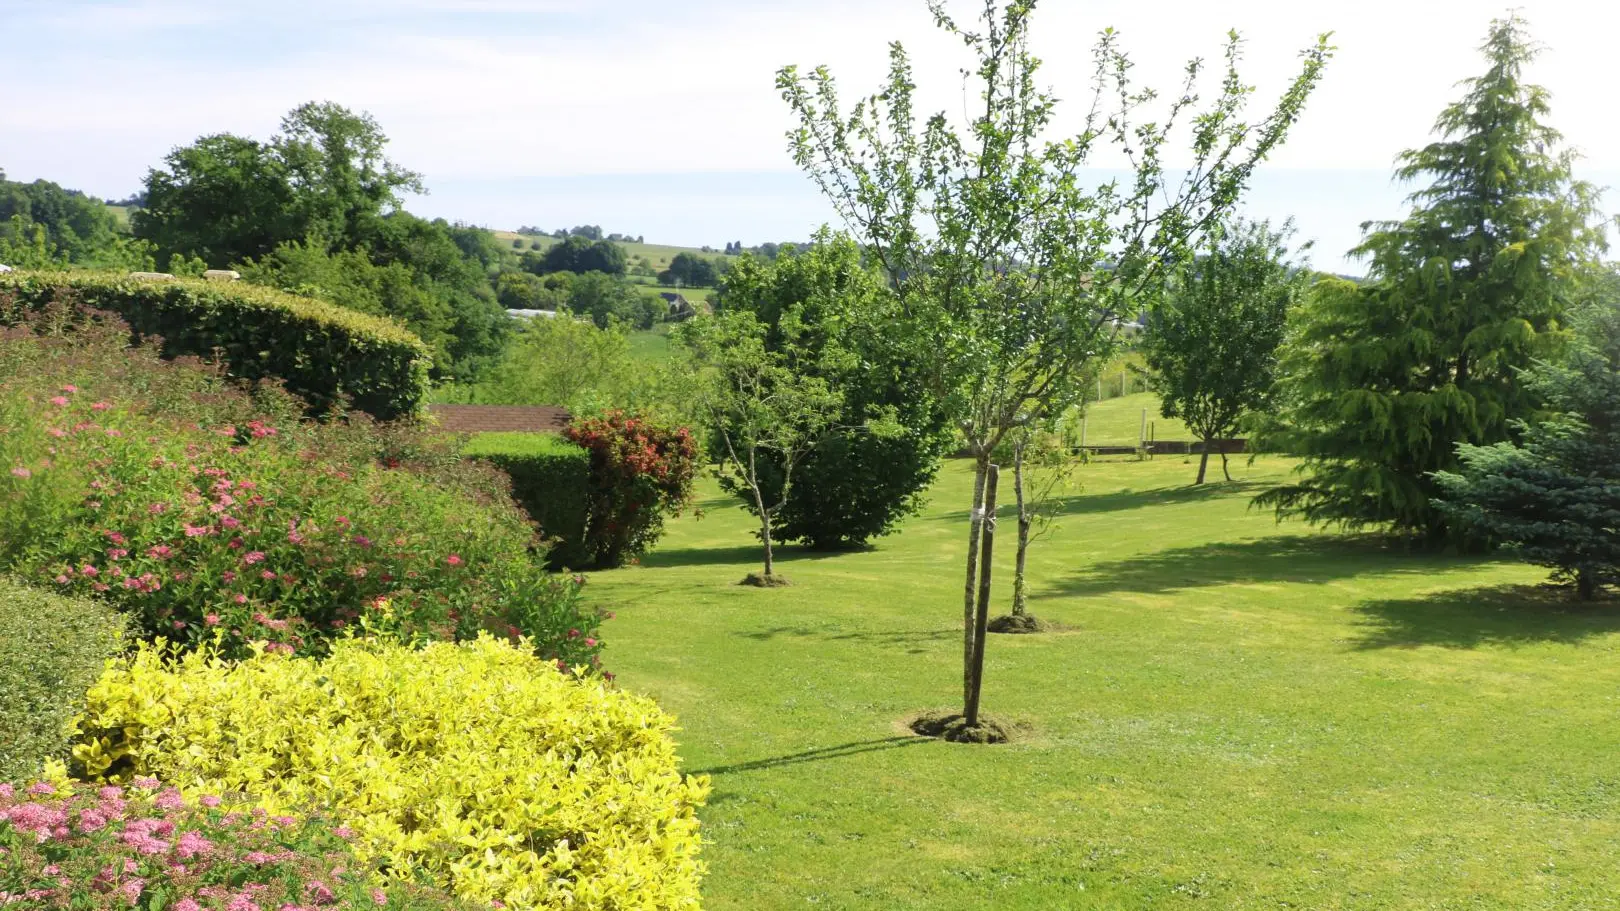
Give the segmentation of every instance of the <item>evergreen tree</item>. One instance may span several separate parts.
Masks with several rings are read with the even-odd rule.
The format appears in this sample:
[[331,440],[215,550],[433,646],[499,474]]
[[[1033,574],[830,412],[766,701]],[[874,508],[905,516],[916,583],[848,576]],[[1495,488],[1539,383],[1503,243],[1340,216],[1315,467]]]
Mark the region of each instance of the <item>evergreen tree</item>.
[[1620,314],[1611,302],[1590,316],[1591,329],[1562,365],[1542,364],[1529,373],[1526,385],[1545,399],[1552,416],[1534,425],[1521,424],[1523,445],[1460,446],[1461,470],[1436,474],[1442,494],[1441,510],[1463,529],[1518,548],[1528,561],[1555,569],[1555,579],[1574,583],[1582,600],[1590,600],[1600,588],[1620,581]]
[[1489,444],[1507,439],[1512,421],[1529,417],[1531,404],[1517,377],[1535,359],[1556,349],[1579,271],[1602,248],[1602,233],[1592,227],[1598,191],[1570,177],[1573,152],[1555,151],[1561,137],[1544,122],[1549,110],[1546,90],[1521,81],[1523,67],[1537,54],[1519,17],[1494,21],[1483,50],[1490,66],[1436,122],[1439,141],[1402,155],[1397,173],[1403,181],[1430,180],[1409,198],[1415,209],[1404,221],[1374,224],[1356,253],[1371,261],[1365,285],[1329,278],[1315,285],[1284,360],[1284,420],[1271,436],[1274,445],[1305,457],[1300,478],[1257,499],[1280,514],[1351,527],[1382,527],[1439,541],[1447,534],[1445,517],[1434,505],[1436,472],[1456,468],[1458,444]]

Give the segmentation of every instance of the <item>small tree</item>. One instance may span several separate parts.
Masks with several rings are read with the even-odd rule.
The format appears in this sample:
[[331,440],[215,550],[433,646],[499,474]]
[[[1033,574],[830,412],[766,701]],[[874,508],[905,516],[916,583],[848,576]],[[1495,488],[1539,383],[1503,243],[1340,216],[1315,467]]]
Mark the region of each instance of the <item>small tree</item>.
[[[1079,396],[1079,380],[1095,360],[1106,360],[1115,340],[1115,317],[1162,276],[1161,265],[1232,210],[1255,165],[1280,143],[1300,114],[1330,52],[1324,35],[1304,55],[1303,65],[1273,111],[1256,124],[1243,118],[1251,90],[1238,75],[1239,37],[1229,36],[1221,88],[1206,107],[1198,90],[1205,64],[1192,60],[1163,118],[1139,121],[1141,108],[1157,96],[1132,84],[1132,66],[1113,29],[1104,30],[1095,49],[1091,105],[1078,134],[1061,138],[1049,135],[1058,97],[1036,83],[1040,62],[1028,49],[1035,0],[984,0],[978,26],[961,28],[938,0],[927,5],[938,27],[964,44],[974,59],[967,75],[979,103],[962,126],[942,112],[918,121],[911,61],[898,42],[891,47],[889,78],[881,91],[845,110],[827,68],[803,76],[795,66],[779,71],[778,86],[799,124],[789,135],[796,162],[814,178],[900,297],[902,316],[892,331],[927,339],[927,379],[934,393],[950,400],[975,468],[964,593],[964,704],[977,704],[978,677],[971,669],[984,488],[992,453],[1011,431],[1061,415]],[[1129,164],[1130,177],[1096,185],[1085,176],[1099,147],[1115,148]],[[1189,165],[1178,182],[1165,171],[1166,143],[1185,135],[1190,142]]]
[[[925,340],[891,330],[902,319],[895,297],[848,237],[822,230],[804,251],[769,260],[745,254],[728,273],[715,307],[721,311],[744,310],[754,313],[767,326],[766,347],[777,350],[784,343],[775,326],[784,313],[793,313],[801,326],[791,344],[806,346],[810,361],[794,360],[792,367],[801,377],[814,370],[837,369],[838,373],[821,375],[843,398],[842,427],[861,427],[878,420],[894,425],[894,433],[840,433],[831,435],[795,468],[797,493],[777,514],[772,535],[779,542],[797,541],[819,551],[860,546],[891,531],[920,508],[925,491],[936,476],[941,456],[954,442],[948,412],[939,397],[929,395],[922,366]],[[781,480],[774,458],[768,458],[761,469],[771,497]],[[818,351],[829,344],[843,350],[839,357],[821,358]],[[750,510],[754,505],[751,493],[738,489]]]
[[[763,545],[763,575],[748,580],[767,587],[785,582],[775,573],[772,522],[792,496],[795,468],[833,429],[843,406],[842,397],[823,378],[833,370],[795,370],[793,365],[841,357],[837,346],[812,347],[796,312],[785,312],[775,327],[781,342],[772,348],[766,345],[767,327],[751,311],[733,311],[689,321],[677,329],[677,337],[691,352],[696,362],[714,374],[698,406],[711,435],[711,446],[722,480],[751,494],[761,526],[759,534]],[[766,473],[766,459],[775,466],[780,481],[773,487]]]
[[1274,385],[1278,350],[1284,338],[1287,317],[1300,292],[1299,271],[1289,260],[1288,240],[1292,226],[1273,232],[1267,223],[1236,222],[1226,231],[1213,234],[1203,254],[1184,263],[1173,275],[1166,294],[1152,310],[1143,348],[1152,387],[1161,399],[1161,413],[1168,418],[1180,417],[1203,445],[1195,484],[1204,483],[1211,448],[1220,445],[1223,476],[1231,481],[1224,442],[1236,433],[1244,416],[1266,406]]
[[1078,462],[1071,454],[1060,436],[1042,428],[1027,425],[1018,429],[1008,441],[1014,480],[1014,498],[1017,521],[1017,547],[1015,559],[1011,614],[990,620],[989,628],[991,632],[1032,633],[1046,629],[1045,623],[1028,613],[1027,557],[1032,544],[1053,527],[1059,501],[1056,495],[1068,487]]
[[1573,583],[1581,600],[1591,600],[1602,587],[1620,582],[1620,317],[1612,301],[1588,317],[1588,331],[1563,364],[1540,364],[1526,375],[1526,387],[1545,401],[1552,414],[1537,424],[1518,423],[1523,442],[1459,447],[1460,471],[1435,474],[1441,494],[1436,506],[1462,530],[1517,547],[1527,561],[1554,569],[1554,579]]

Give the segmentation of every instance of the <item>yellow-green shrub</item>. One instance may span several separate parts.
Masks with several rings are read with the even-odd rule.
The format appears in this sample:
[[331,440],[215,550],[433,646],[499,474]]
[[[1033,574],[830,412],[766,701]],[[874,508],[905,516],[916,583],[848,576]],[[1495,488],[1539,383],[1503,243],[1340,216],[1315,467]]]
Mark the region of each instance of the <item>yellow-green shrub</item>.
[[421,872],[468,900],[500,900],[513,909],[697,909],[700,839],[695,811],[707,793],[707,780],[680,775],[669,719],[652,701],[564,673],[518,648],[487,638],[460,644],[439,643],[417,650],[370,640],[341,640],[323,661],[264,652],[234,664],[198,652],[174,660],[150,647],[111,667],[91,690],[74,753],[81,775],[116,782],[147,774],[185,789],[246,793],[273,810],[325,809],[354,829],[361,853],[381,859],[403,878]]

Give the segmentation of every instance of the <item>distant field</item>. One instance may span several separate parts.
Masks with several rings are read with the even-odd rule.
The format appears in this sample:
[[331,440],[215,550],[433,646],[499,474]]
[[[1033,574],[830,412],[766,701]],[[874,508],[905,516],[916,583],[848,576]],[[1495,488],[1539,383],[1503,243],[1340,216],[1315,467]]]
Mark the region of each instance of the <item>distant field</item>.
[[661,362],[670,356],[672,343],[669,337],[670,324],[661,324],[649,331],[636,331],[629,334],[630,351],[632,358],[639,362],[651,364]]
[[[685,252],[713,259],[735,260],[737,257],[717,253],[704,253],[698,248],[654,244],[620,243],[631,265],[644,256],[655,271],[664,271],[677,254]],[[494,236],[505,245],[511,246],[514,241],[523,240],[523,250],[532,249],[532,243],[538,241],[540,250],[545,250],[557,242],[556,238],[522,235],[508,231],[493,231]]]
[[1191,436],[1181,420],[1162,417],[1159,412],[1159,399],[1151,393],[1143,392],[1109,399],[1087,406],[1087,445],[1135,445],[1139,439],[1143,411],[1145,410],[1152,438],[1169,441],[1192,440]]

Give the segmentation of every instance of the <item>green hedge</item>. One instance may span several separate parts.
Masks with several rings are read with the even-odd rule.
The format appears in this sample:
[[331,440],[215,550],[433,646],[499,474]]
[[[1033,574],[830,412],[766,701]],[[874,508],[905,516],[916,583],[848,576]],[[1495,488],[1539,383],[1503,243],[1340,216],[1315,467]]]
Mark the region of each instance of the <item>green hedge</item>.
[[0,783],[36,777],[46,759],[65,758],[69,743],[67,722],[83,710],[86,692],[99,677],[106,660],[122,652],[125,623],[113,608],[89,601],[66,598],[0,578]]
[[164,357],[193,355],[212,360],[217,350],[231,375],[250,380],[278,378],[318,413],[326,411],[346,395],[356,407],[385,421],[418,412],[429,390],[430,348],[416,336],[393,321],[329,304],[250,285],[183,280],[141,281],[104,273],[66,272],[58,273],[16,273],[0,276],[0,325],[16,324],[23,312],[41,310],[54,303],[114,312],[127,322],[136,338],[161,337]]
[[544,536],[553,541],[547,560],[553,568],[582,568],[589,562],[589,552],[585,536],[589,510],[590,484],[590,457],[586,450],[551,434],[533,433],[486,433],[473,436],[462,450],[463,457],[486,460],[505,471],[512,479],[514,499],[539,525]]

